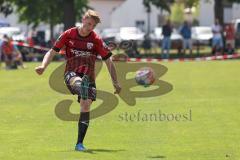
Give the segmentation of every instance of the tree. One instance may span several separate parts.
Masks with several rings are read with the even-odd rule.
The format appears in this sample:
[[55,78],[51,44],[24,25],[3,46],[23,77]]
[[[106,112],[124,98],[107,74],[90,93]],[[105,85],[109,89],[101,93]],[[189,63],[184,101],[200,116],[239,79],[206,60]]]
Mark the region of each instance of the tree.
[[186,7],[191,8],[198,5],[199,4],[199,0],[183,0],[183,2],[185,6],[185,8],[188,8]]
[[[89,7],[87,6],[88,0],[34,0],[0,0],[0,13],[3,6],[10,8],[13,6],[16,6],[16,12],[19,13],[19,20],[20,22],[24,22],[29,25],[31,24],[35,27],[39,25],[39,23],[43,22],[49,24],[50,26],[51,38],[53,38],[53,29],[56,24],[64,23],[64,29],[67,29],[71,27],[75,26],[75,24],[76,18],[80,18],[81,17],[83,12]],[[9,11],[9,9],[4,9],[2,12],[5,11],[7,15]]]
[[[214,0],[214,18],[219,20],[220,24],[223,25],[224,23],[224,3],[240,3],[240,0]],[[206,0],[204,1],[208,2],[211,0]]]
[[240,3],[240,0],[214,0],[214,9],[215,19],[219,19],[220,24],[222,24],[223,26],[224,22],[224,3]]
[[148,13],[148,18],[146,19],[148,19],[147,34],[151,33],[150,32],[150,21],[151,5],[157,6],[155,7],[160,8],[169,12],[169,13],[171,12],[170,9],[169,5],[169,1],[165,0],[160,0],[162,1],[158,0],[143,0],[143,3],[146,9],[147,15]]
[[63,6],[64,13],[63,15],[64,29],[65,30],[74,26],[75,26],[76,19],[81,19],[84,12],[86,10],[90,8],[87,4],[88,4],[88,0],[63,0],[64,8]]
[[10,4],[12,3],[5,0],[0,0],[0,12],[4,14],[5,18],[6,17],[12,13],[13,11],[13,6]]
[[180,2],[177,2],[173,4],[171,8],[172,12],[170,13],[172,13],[170,17],[173,23],[178,26],[184,21],[184,4]]
[[215,1],[214,4],[214,16],[216,20],[217,18],[222,26],[224,23],[224,16],[222,15],[224,15],[223,0],[213,0]]
[[28,25],[32,24],[34,28],[40,24],[42,22],[49,24],[50,26],[51,40],[53,37],[53,29],[56,24],[61,23],[63,14],[63,12],[59,11],[59,6],[61,5],[60,1],[50,0],[44,1],[46,0],[18,0],[14,1],[14,6],[15,4],[17,8],[16,10],[18,14],[19,12],[19,20],[20,22],[24,22]]
[[160,8],[169,12],[169,13],[171,12],[170,8],[169,3],[174,2],[170,0],[143,0],[143,3],[146,8],[146,9],[151,11],[151,4],[157,7],[158,8]]

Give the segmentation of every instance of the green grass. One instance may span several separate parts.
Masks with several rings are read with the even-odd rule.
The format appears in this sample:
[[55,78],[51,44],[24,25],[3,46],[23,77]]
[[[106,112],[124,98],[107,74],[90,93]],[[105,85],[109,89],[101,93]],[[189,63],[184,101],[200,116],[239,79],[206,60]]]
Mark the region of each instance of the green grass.
[[[239,61],[230,61],[195,62],[175,63],[162,63],[168,68],[168,72],[160,79],[173,84],[173,90],[167,94],[158,97],[146,98],[138,98],[135,106],[129,106],[118,97],[119,101],[117,108],[108,114],[99,118],[92,120],[85,140],[85,144],[89,151],[84,153],[74,151],[74,147],[77,136],[77,123],[63,121],[57,118],[54,111],[56,104],[63,99],[71,99],[76,100],[73,96],[61,94],[54,91],[49,87],[48,82],[49,77],[52,72],[61,63],[52,63],[44,75],[40,76],[36,75],[33,68],[39,64],[35,63],[27,63],[28,69],[11,71],[0,70],[0,160],[76,160],[80,159],[89,160],[123,160],[127,159],[132,160],[162,159],[173,160],[236,160],[240,159],[240,127],[239,129],[240,121],[239,115],[240,109],[240,90]],[[165,113],[184,114],[188,113],[191,108],[192,114],[192,121],[122,121],[119,116],[126,113],[131,114],[137,114],[139,110],[143,113],[151,113],[161,111]],[[109,92],[113,91],[105,66],[97,78],[97,88]],[[72,112],[78,113],[79,107],[78,103],[74,102],[71,109]],[[101,102],[97,101],[93,106],[94,108]]]

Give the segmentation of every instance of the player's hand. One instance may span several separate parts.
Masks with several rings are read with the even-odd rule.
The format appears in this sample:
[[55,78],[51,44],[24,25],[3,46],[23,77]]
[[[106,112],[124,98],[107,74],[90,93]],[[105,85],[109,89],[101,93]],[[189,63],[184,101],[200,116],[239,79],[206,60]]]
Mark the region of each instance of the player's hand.
[[113,84],[113,85],[115,89],[114,95],[115,94],[119,94],[121,91],[121,86],[117,83]]
[[39,66],[35,68],[36,73],[39,75],[40,75],[44,72],[45,68],[43,66]]

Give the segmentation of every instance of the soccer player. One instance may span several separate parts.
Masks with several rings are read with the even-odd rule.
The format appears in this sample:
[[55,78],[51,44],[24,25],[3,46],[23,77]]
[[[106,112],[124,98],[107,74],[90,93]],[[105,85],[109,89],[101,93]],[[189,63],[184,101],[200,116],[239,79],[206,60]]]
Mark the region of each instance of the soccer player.
[[115,89],[115,94],[120,93],[121,89],[117,79],[116,70],[111,58],[112,53],[110,52],[108,48],[102,40],[93,30],[97,24],[101,22],[100,18],[97,12],[92,10],[88,10],[84,15],[82,19],[82,24],[80,27],[76,27],[69,29],[62,33],[51,49],[45,55],[41,65],[35,68],[35,71],[40,75],[43,73],[51,61],[55,54],[59,52],[61,48],[65,47],[67,63],[66,64],[64,76],[65,82],[69,90],[74,94],[78,95],[78,100],[80,104],[81,109],[80,116],[78,124],[78,139],[74,150],[80,151],[84,151],[83,140],[85,136],[87,129],[89,125],[89,116],[90,106],[96,99],[95,71],[95,61],[98,55],[104,60],[107,66],[109,72],[111,76],[112,82]]

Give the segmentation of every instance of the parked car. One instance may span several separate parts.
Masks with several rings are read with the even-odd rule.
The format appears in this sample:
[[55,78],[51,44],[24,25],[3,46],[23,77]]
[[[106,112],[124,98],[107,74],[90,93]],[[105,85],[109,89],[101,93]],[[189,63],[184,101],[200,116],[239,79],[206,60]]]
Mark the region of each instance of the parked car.
[[121,31],[117,28],[105,28],[107,29],[103,29],[100,35],[101,35],[102,39],[105,41],[116,41],[116,37],[120,32]]
[[0,27],[0,37],[2,38],[4,34],[5,34],[10,37],[12,37],[13,40],[18,41],[26,41],[26,37],[25,37],[24,33],[22,33],[20,28],[18,27]]
[[238,47],[239,49],[240,43],[240,19],[235,19],[237,20],[233,20],[233,22],[232,22],[234,26],[235,32],[236,38],[235,36],[236,43],[236,47]]
[[130,40],[137,41],[143,41],[144,39],[144,35],[146,34],[139,29],[140,28],[134,27],[122,27],[121,29],[120,27],[120,32],[118,33],[116,37],[116,41],[119,42]]
[[207,26],[199,26],[195,27],[192,27],[192,36],[193,44],[197,44],[197,43],[201,45],[211,45],[211,41],[213,37],[212,28]]
[[[171,40],[171,45],[172,43],[171,48],[172,48],[176,49],[181,50],[182,46],[182,37],[178,32],[178,30],[174,28],[170,38]],[[162,31],[162,27],[159,27],[155,28],[153,32],[150,36],[151,39],[153,40],[161,43],[163,38]]]
[[0,27],[9,27],[10,26],[10,22],[9,24],[8,22],[4,20],[0,20]]

